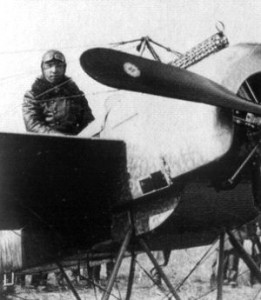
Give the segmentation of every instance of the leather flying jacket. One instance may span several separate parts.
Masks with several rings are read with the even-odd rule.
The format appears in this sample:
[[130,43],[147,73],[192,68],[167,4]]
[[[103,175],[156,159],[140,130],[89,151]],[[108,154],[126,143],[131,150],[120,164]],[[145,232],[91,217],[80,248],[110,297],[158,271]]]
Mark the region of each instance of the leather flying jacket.
[[37,78],[33,84],[31,90],[26,92],[23,103],[23,116],[27,132],[44,133],[76,135],[84,129],[90,122],[94,120],[94,117],[86,99],[83,93],[71,79],[66,76],[65,75],[62,81],[55,85],[49,82],[43,77]]

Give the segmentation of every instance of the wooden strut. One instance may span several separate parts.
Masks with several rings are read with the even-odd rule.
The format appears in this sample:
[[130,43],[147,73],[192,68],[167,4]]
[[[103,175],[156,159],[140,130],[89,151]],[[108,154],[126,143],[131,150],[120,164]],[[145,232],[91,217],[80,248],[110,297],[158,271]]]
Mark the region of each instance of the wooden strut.
[[110,296],[114,283],[123,259],[124,258],[124,254],[129,244],[130,239],[133,231],[132,226],[128,231],[123,241],[117,257],[116,260],[113,270],[108,283],[106,287],[106,291],[103,293],[102,300],[108,300]]
[[79,295],[71,282],[69,278],[64,270],[63,266],[57,261],[56,264],[61,272],[67,283],[73,294],[77,300],[81,300],[80,296]]
[[152,254],[147,244],[144,240],[145,239],[139,238],[139,241],[142,247],[148,256],[155,267],[155,268],[161,277],[162,279],[165,283],[176,300],[181,300],[181,299],[165,274],[155,258]]
[[235,181],[243,169],[247,164],[250,160],[255,154],[259,147],[259,142],[250,152],[248,155],[239,167],[235,172],[232,177],[228,179],[228,182],[232,185],[233,185]]
[[232,245],[246,264],[258,281],[261,283],[261,273],[259,269],[254,261],[251,257],[245,250],[235,237],[233,233],[231,231],[227,231],[227,233],[229,237],[229,239]]
[[[111,275],[108,283],[104,292],[102,296],[102,300],[108,300],[111,294],[112,289],[114,284],[121,264],[124,257],[124,254],[129,244],[133,231],[132,226],[127,233],[123,241],[120,249]],[[150,259],[163,280],[176,300],[181,300],[181,299],[165,274],[152,254],[146,242],[142,238],[138,238],[139,241],[142,247]],[[129,279],[126,296],[126,300],[129,300],[131,296],[131,292],[133,283],[135,268],[135,255],[133,252],[130,265],[130,272]]]
[[220,235],[219,253],[219,263],[218,267],[217,284],[217,300],[222,300],[223,296],[223,283],[224,265],[224,235],[225,237],[224,230]]
[[133,252],[131,258],[130,266],[130,270],[129,275],[127,291],[126,296],[126,300],[129,300],[131,296],[132,288],[134,279],[135,267],[136,257],[134,251]]

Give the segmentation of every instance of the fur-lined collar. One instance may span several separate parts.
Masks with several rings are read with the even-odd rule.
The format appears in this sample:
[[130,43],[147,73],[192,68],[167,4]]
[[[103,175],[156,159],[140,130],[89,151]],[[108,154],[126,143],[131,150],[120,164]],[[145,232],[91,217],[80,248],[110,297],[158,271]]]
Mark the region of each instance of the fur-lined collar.
[[71,80],[69,77],[65,76],[64,77],[58,84],[54,84],[49,82],[42,76],[38,78],[37,78],[33,84],[31,89],[33,94],[35,95],[35,98],[40,99],[48,99],[53,97],[56,96],[59,91],[64,89],[64,88]]

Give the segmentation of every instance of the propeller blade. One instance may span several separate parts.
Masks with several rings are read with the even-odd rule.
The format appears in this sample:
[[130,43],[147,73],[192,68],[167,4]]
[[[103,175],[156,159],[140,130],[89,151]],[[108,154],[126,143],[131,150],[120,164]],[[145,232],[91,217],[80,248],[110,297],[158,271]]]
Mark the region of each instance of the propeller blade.
[[96,48],[85,51],[80,58],[80,62],[83,69],[87,74],[99,82],[114,88],[124,89],[139,92],[197,102],[248,112],[261,115],[261,106],[242,99],[220,85],[204,77],[186,70],[175,67],[115,50],[102,48]]

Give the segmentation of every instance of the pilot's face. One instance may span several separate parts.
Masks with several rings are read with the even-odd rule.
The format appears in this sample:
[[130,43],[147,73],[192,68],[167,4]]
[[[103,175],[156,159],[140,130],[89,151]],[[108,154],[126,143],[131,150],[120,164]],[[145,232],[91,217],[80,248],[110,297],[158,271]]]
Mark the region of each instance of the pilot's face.
[[53,61],[45,62],[43,63],[42,68],[44,78],[51,83],[58,83],[61,81],[65,74],[66,67],[65,63],[55,60],[51,60]]

